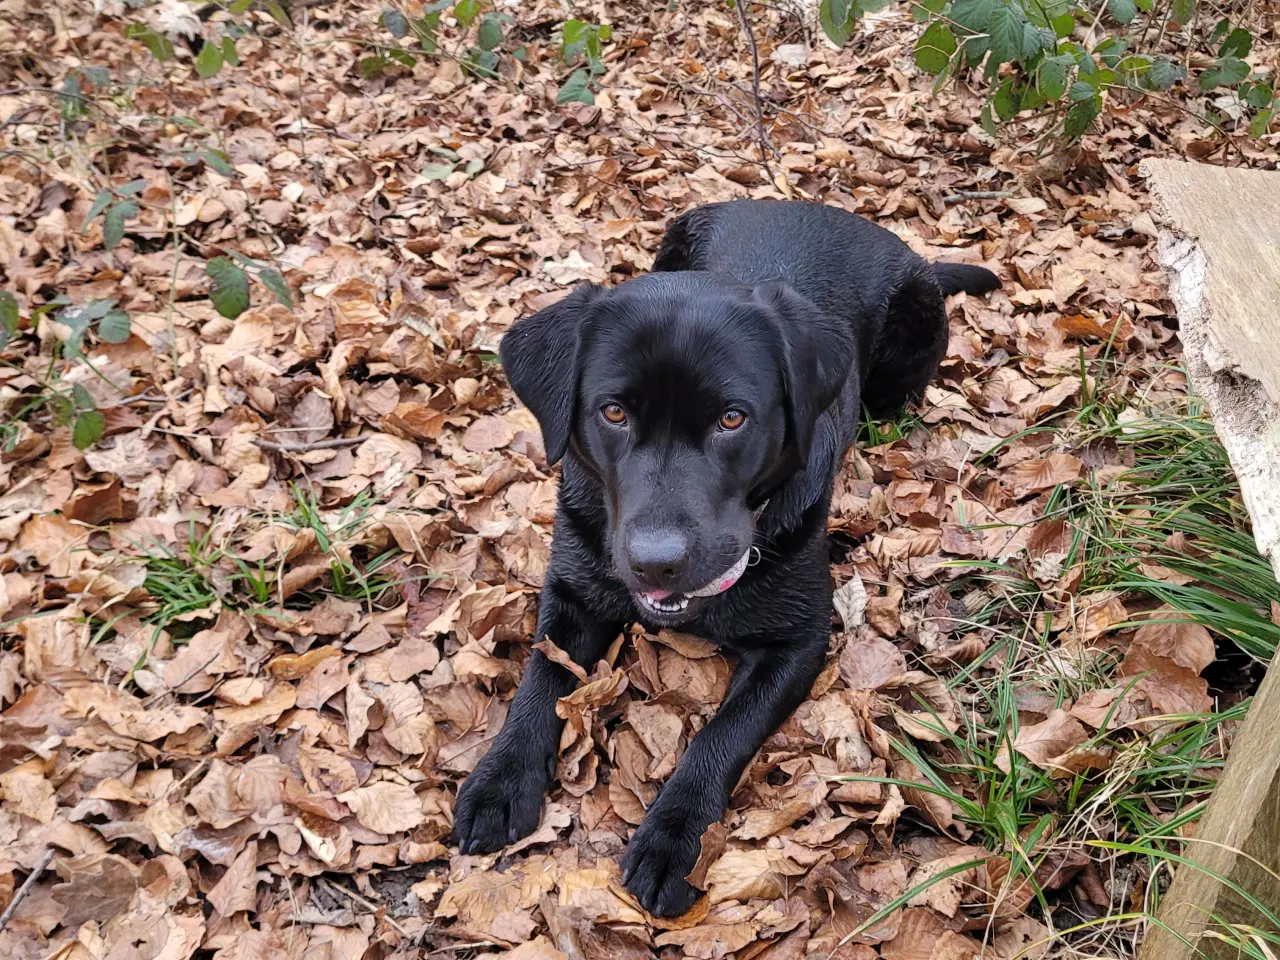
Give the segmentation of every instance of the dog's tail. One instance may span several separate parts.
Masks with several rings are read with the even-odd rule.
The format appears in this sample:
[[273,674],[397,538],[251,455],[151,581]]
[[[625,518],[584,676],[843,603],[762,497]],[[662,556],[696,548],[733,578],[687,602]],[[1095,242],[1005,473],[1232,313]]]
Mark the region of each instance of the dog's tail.
[[986,268],[965,264],[939,262],[931,264],[936,279],[945,297],[962,291],[974,295],[984,295],[1000,288],[1001,282],[998,276]]

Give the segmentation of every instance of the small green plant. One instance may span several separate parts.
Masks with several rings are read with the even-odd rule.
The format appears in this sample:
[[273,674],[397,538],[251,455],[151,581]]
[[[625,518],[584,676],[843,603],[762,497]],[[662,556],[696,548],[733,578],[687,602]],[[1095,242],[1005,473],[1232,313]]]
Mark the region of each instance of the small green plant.
[[[253,32],[253,23],[246,15],[256,9],[263,10],[282,27],[290,27],[291,21],[285,5],[275,0],[231,0],[207,5],[195,14],[202,20],[219,8],[229,15],[218,23],[219,36],[207,41],[202,37],[191,37],[197,50],[192,68],[201,79],[209,79],[217,75],[224,66],[236,67],[240,65],[237,40]],[[142,44],[158,62],[164,62],[175,59],[177,55],[172,41],[166,33],[157,30],[148,23],[129,23],[125,30],[125,36]]]
[[557,103],[579,102],[590,105],[595,103],[592,86],[596,77],[604,72],[602,60],[603,46],[612,36],[612,27],[608,25],[596,25],[577,19],[570,19],[563,25],[561,35],[561,56],[564,62],[571,65],[581,60],[586,65],[574,71],[561,87],[557,97]]
[[87,231],[92,222],[101,214],[105,214],[103,230],[105,247],[109,250],[114,249],[123,238],[126,221],[136,216],[139,211],[138,203],[133,198],[147,188],[148,182],[144,179],[137,179],[119,187],[106,187],[99,191],[85,219],[81,232]]
[[[100,376],[96,367],[84,360],[82,352],[85,336],[91,333],[104,342],[115,344],[122,343],[130,336],[130,317],[111,299],[94,300],[75,305],[66,297],[59,297],[33,310],[32,321],[57,308],[54,320],[67,330],[67,335],[51,353],[44,377],[33,377],[39,390],[11,401],[14,405],[0,425],[0,449],[11,451],[20,434],[19,424],[37,416],[47,417],[56,426],[71,426],[73,442],[78,449],[86,449],[100,439],[105,429],[106,421],[91,393],[80,383],[67,383],[62,375],[68,364],[81,363],[95,375]],[[0,290],[0,349],[4,349],[20,332],[19,308],[15,297],[8,291]],[[115,391],[117,385],[106,382]]]
[[421,176],[428,181],[443,181],[460,170],[466,174],[469,179],[473,178],[484,169],[484,161],[477,157],[466,160],[457,152],[447,147],[438,146],[429,148],[430,152],[441,158],[440,161],[425,164],[420,171]]
[[[511,15],[493,12],[485,0],[439,0],[427,6],[420,17],[410,17],[398,9],[388,8],[381,13],[380,22],[397,43],[381,47],[375,54],[361,59],[359,66],[360,74],[367,79],[392,66],[413,67],[420,55],[435,56],[441,53],[441,17],[452,7],[453,18],[465,33],[475,26],[474,40],[456,59],[465,72],[482,77],[497,77],[501,56],[505,51],[506,34],[513,22]],[[517,60],[525,59],[525,49],[520,46],[509,52]],[[402,44],[406,40],[411,40],[413,45]]]
[[[1197,0],[1176,0],[1162,5],[1150,0],[908,0],[914,18],[928,24],[915,45],[915,61],[922,71],[938,76],[937,85],[980,74],[989,94],[980,119],[993,136],[998,123],[1026,114],[1050,114],[1046,134],[1057,134],[1067,141],[1078,141],[1100,114],[1107,98],[1129,98],[1166,91],[1190,79],[1185,64],[1192,58],[1171,55],[1170,46],[1210,54],[1211,64],[1198,68],[1194,78],[1199,92],[1213,94],[1213,103],[1203,119],[1216,129],[1246,127],[1255,138],[1270,131],[1278,102],[1270,72],[1252,69],[1247,61],[1253,42],[1251,31],[1223,17],[1213,21],[1211,11]],[[821,0],[819,21],[830,40],[842,46],[850,39],[860,15],[885,8],[888,0]]]
[[286,280],[278,271],[264,263],[232,251],[225,256],[217,257],[207,263],[206,272],[210,282],[210,298],[216,310],[225,317],[234,319],[250,307],[251,302],[249,278],[252,273],[275,296],[278,303],[292,310],[294,303],[291,290]]

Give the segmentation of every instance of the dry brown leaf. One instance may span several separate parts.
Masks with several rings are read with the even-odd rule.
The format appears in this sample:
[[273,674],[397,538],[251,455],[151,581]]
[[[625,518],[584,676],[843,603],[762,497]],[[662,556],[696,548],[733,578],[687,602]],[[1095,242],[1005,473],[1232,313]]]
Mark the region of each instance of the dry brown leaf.
[[727,850],[708,870],[706,876],[710,901],[713,905],[729,900],[772,899],[783,895],[790,885],[790,878],[804,874],[803,869],[778,851],[767,849]]
[[1071,643],[1083,645],[1088,644],[1111,631],[1115,626],[1128,620],[1128,612],[1119,598],[1113,596],[1082,599],[1074,624],[1074,631],[1068,639]]
[[840,653],[839,664],[840,674],[846,685],[853,689],[875,689],[899,682],[907,671],[905,659],[900,650],[889,641],[881,638],[849,641]]
[[123,736],[144,741],[154,741],[175,733],[184,733],[205,722],[207,716],[204,710],[191,706],[147,707],[135,697],[99,687],[75,687],[64,695],[64,705],[74,716],[95,716],[101,719],[115,732]]
[[1208,695],[1208,682],[1191,670],[1178,665],[1173,660],[1153,655],[1147,647],[1134,645],[1119,666],[1119,674],[1123,677],[1138,677],[1133,689],[1144,695],[1150,703],[1155,714],[1165,716],[1178,715],[1193,716],[1205,713],[1212,709],[1213,701]]
[[223,917],[228,917],[239,911],[252,911],[256,909],[257,887],[259,880],[257,869],[258,841],[250,841],[212,889],[207,894],[208,900]]
[[45,763],[39,759],[34,759],[13,767],[0,775],[0,800],[5,801],[7,811],[28,817],[40,823],[50,823],[56,814],[57,806],[53,784],[46,778]]
[[511,960],[568,960],[568,955],[558,949],[544,936],[540,935],[503,953]]
[[1005,476],[1014,497],[1021,498],[1040,491],[1051,489],[1060,484],[1070,484],[1079,478],[1084,464],[1078,457],[1063,453],[1053,453],[1046,457],[1023,461],[1014,465]]
[[1181,619],[1177,612],[1167,607],[1162,607],[1148,615],[1153,619],[1161,622],[1144,623],[1135,633],[1130,648],[1143,647],[1154,657],[1170,659],[1178,666],[1199,674],[1216,659],[1215,645],[1207,629],[1200,625]]
[[456,918],[457,928],[479,938],[492,938],[507,943],[520,943],[531,938],[536,926],[530,913],[542,894],[550,892],[557,884],[557,868],[552,858],[544,856],[529,856],[503,873],[478,870],[449,885],[435,911],[435,918]]
[[693,868],[686,878],[693,887],[704,892],[707,888],[706,874],[709,868],[725,852],[728,836],[728,829],[718,820],[708,826],[700,839],[700,850],[698,858]]
[[[1079,721],[1070,713],[1061,709],[1054,709],[1042,722],[1021,727],[1013,743],[1013,749],[1041,768],[1051,772],[1063,769],[1063,756],[1088,740],[1088,734]],[[996,759],[997,766],[1007,773],[1011,772],[1012,766],[1007,747],[1002,747]]]
[[708,960],[715,960],[740,950],[756,939],[759,928],[753,919],[754,908],[738,904],[723,904],[712,908],[709,914],[697,925],[678,930],[670,930],[660,933],[654,940],[655,946],[679,946],[685,956]]
[[131,907],[139,886],[137,868],[122,857],[108,854],[93,854],[55,861],[55,868],[64,882],[53,885],[51,897],[66,909],[61,922],[74,930],[90,919],[103,925]]
[[410,786],[403,784],[381,781],[371,785],[357,788],[338,795],[337,799],[351,808],[361,826],[380,834],[392,834],[411,830],[426,821],[421,801]]

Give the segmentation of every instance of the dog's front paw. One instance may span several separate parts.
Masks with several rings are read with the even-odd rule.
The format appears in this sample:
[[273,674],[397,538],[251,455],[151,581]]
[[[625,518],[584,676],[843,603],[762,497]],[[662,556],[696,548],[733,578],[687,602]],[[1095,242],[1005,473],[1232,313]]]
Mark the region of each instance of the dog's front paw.
[[629,843],[624,863],[623,883],[651,915],[663,917],[679,916],[689,910],[701,894],[686,879],[696,864],[701,848],[701,836],[706,827],[723,813],[718,809],[712,811],[701,798],[674,795],[668,788],[650,810]]
[[549,786],[554,757],[521,755],[518,750],[505,749],[495,746],[480,762],[461,787],[454,808],[453,838],[463,855],[493,852],[531,833],[539,822],[543,800]]

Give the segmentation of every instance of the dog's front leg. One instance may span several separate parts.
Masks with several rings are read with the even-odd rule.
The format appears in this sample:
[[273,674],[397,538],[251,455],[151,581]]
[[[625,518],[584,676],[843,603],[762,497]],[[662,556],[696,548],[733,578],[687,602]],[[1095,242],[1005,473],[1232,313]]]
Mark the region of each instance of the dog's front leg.
[[652,915],[673,916],[687,911],[699,894],[686,880],[699,855],[701,835],[708,825],[719,820],[742,773],[761,745],[806,697],[823,664],[829,640],[825,628],[803,640],[744,652],[717,716],[692,740],[685,754],[630,841],[625,863],[624,883]]
[[[463,854],[492,852],[534,831],[555,769],[562,722],[556,713],[556,700],[572,691],[576,682],[572,674],[537,651],[532,654],[500,734],[460,789],[454,808],[453,836]],[[606,652],[622,625],[601,623],[570,597],[566,587],[549,579],[541,592],[537,637],[549,637],[577,663],[589,670]]]

